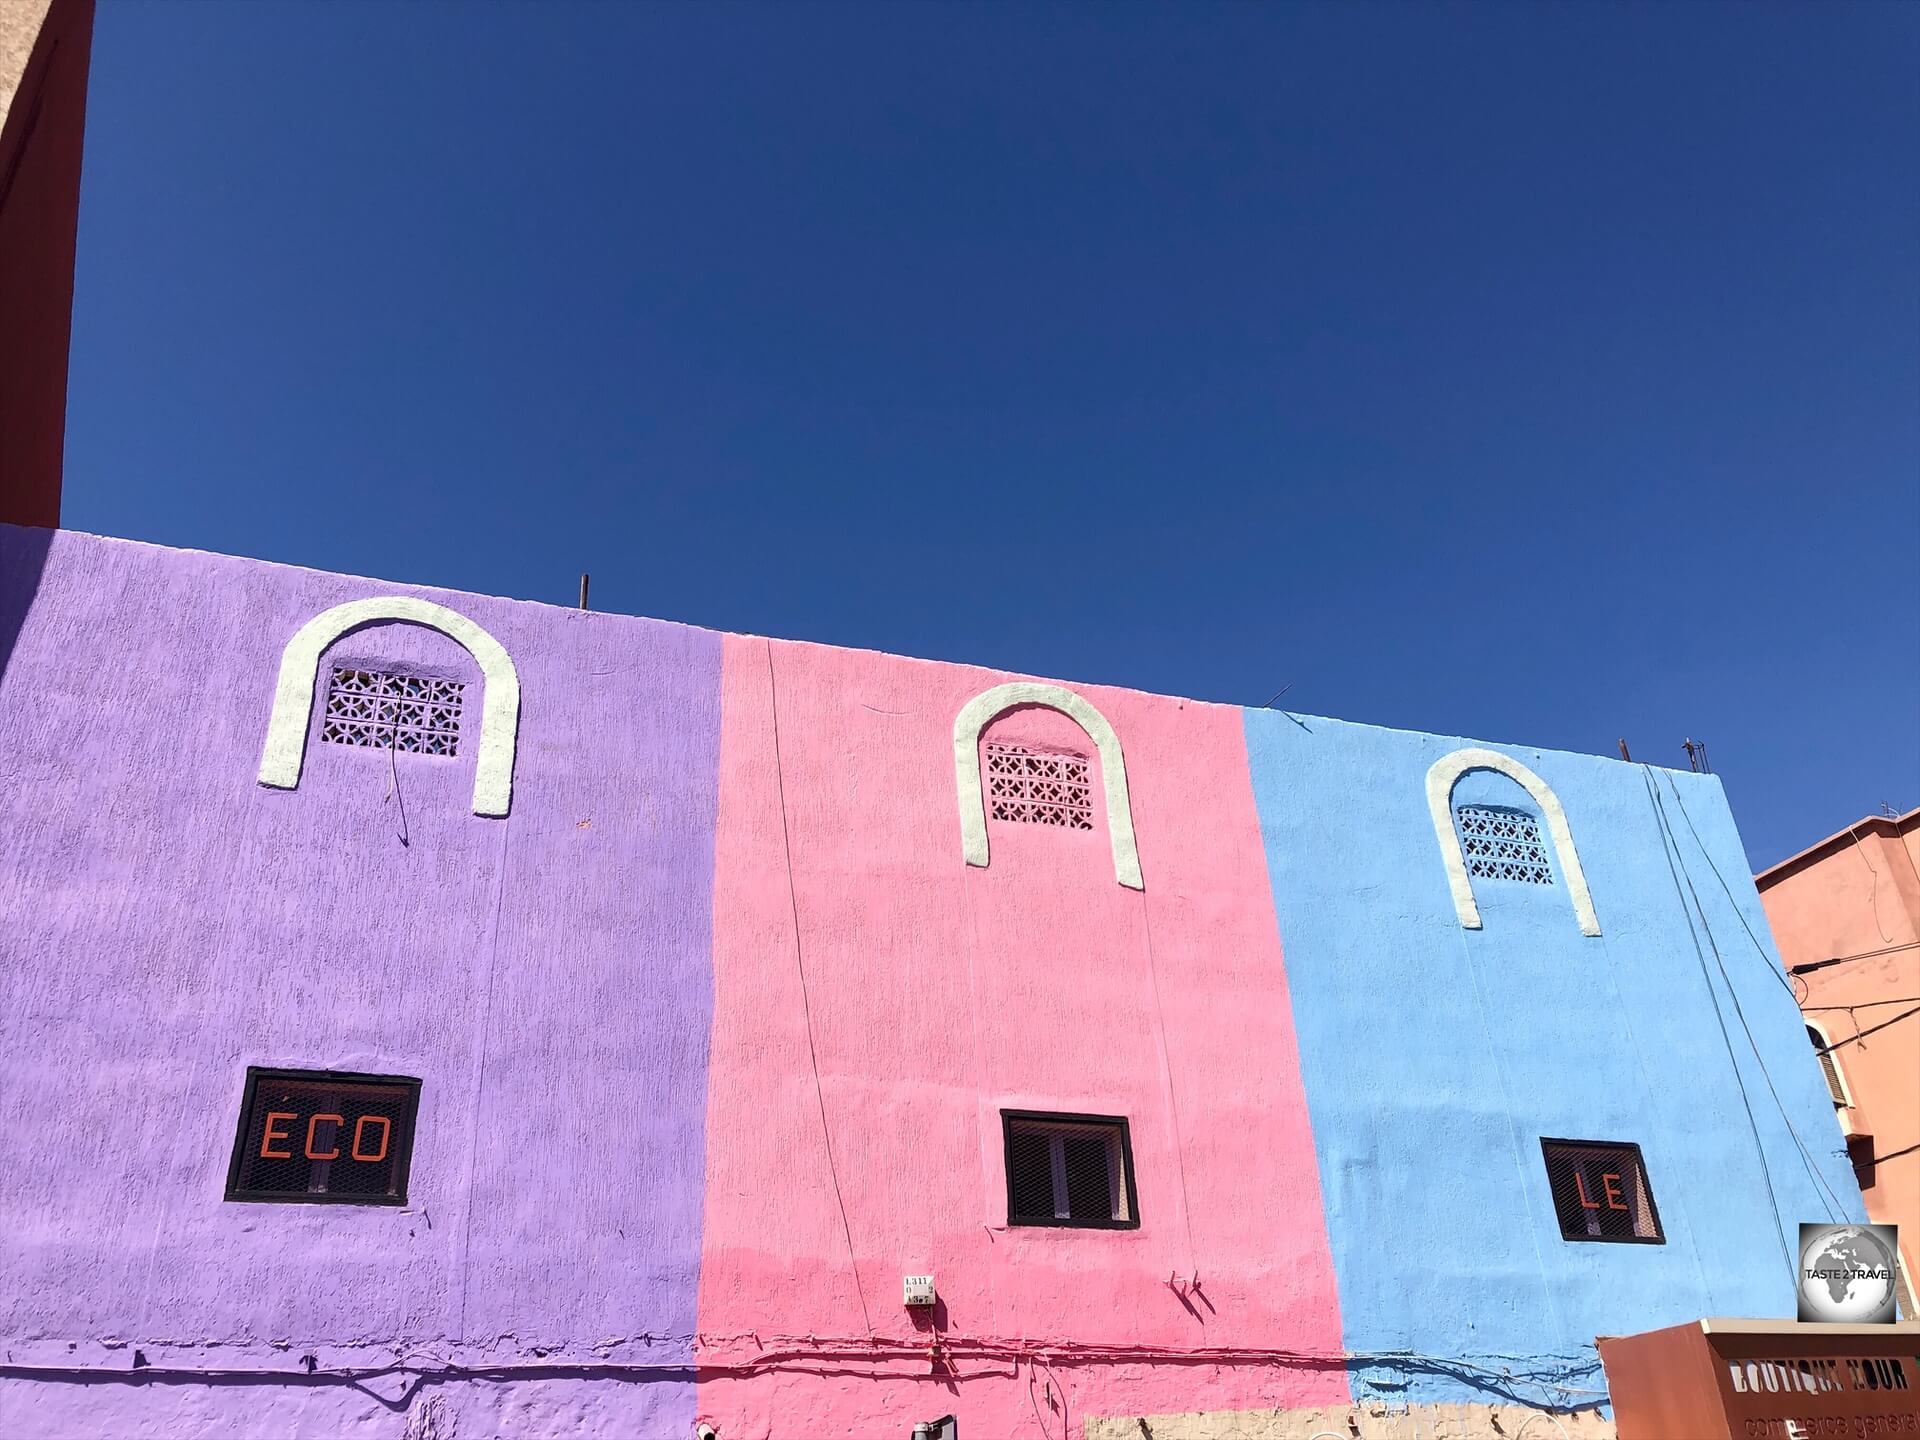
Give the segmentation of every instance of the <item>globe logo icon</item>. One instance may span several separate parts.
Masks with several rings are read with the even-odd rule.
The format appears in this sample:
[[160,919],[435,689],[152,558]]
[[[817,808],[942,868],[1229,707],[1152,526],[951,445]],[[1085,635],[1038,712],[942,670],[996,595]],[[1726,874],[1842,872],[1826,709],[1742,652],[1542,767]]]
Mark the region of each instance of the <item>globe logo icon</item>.
[[1892,1249],[1870,1226],[1803,1226],[1799,1294],[1801,1319],[1828,1322],[1866,1322],[1890,1317],[1895,1261]]

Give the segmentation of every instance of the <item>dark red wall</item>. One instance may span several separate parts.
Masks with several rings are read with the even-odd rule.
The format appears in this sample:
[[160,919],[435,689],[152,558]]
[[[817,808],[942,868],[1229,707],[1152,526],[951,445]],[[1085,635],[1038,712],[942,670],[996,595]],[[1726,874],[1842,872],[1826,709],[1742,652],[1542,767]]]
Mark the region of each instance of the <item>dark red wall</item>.
[[0,133],[0,521],[53,528],[59,520],[79,189],[94,0],[53,0]]

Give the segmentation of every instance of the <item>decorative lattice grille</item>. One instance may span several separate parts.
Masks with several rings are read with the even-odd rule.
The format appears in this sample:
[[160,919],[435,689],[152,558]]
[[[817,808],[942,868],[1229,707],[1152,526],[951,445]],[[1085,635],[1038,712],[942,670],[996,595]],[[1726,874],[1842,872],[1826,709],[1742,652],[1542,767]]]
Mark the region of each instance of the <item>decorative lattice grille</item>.
[[332,674],[321,732],[322,740],[348,745],[390,748],[403,752],[447,756],[457,755],[464,683],[452,680],[336,667]]
[[991,814],[994,819],[1089,830],[1094,827],[1089,759],[1082,755],[1041,751],[1011,744],[988,742],[984,747]]
[[1552,870],[1536,818],[1525,812],[1494,807],[1462,806],[1455,813],[1466,867],[1471,876],[1549,885],[1554,883]]

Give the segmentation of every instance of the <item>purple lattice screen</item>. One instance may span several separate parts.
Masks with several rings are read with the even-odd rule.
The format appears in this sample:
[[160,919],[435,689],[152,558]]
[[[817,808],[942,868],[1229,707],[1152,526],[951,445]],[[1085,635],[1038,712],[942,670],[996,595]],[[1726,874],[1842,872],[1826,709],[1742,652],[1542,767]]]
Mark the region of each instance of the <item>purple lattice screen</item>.
[[1084,830],[1093,829],[1093,809],[1089,759],[1082,755],[1043,751],[1006,743],[988,742],[984,747],[991,816],[995,819]]
[[332,672],[320,739],[341,744],[393,749],[403,752],[447,756],[457,756],[464,684],[455,680],[337,667]]

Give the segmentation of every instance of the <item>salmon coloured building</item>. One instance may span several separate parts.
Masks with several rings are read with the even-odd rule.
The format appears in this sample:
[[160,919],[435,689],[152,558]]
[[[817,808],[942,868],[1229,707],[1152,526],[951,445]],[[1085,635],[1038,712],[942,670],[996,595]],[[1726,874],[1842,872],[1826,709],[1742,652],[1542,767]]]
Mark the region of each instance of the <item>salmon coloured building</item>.
[[1863,1219],[1862,1199],[1715,777],[403,585],[57,531],[0,527],[0,1224],[0,1434],[39,1436],[900,1436],[948,1415],[969,1440],[1611,1433],[1595,1340],[1712,1315],[1788,1316],[1799,1221]]

